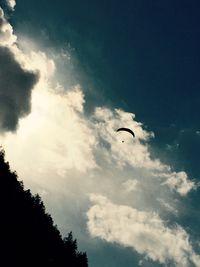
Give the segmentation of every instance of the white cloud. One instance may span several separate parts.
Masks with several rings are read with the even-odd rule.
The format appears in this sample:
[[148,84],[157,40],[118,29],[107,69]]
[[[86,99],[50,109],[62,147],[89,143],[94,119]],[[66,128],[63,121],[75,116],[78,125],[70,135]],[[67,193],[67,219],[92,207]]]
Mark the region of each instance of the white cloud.
[[157,261],[163,264],[168,264],[183,267],[189,267],[191,262],[196,266],[200,266],[200,256],[195,253],[189,240],[189,237],[183,228],[177,225],[173,227],[167,227],[165,222],[160,218],[158,214],[150,212],[143,212],[128,206],[116,205],[114,204],[105,197],[100,195],[92,195],[91,200],[94,204],[87,213],[88,219],[88,228],[92,236],[101,238],[109,242],[116,242],[126,247],[130,247],[137,251],[138,253],[143,254],[148,258],[154,261]]
[[14,0],[6,0],[8,6],[11,10],[15,10],[14,9],[16,5],[16,1]]
[[193,189],[196,189],[196,185],[195,185],[194,181],[189,180],[188,176],[187,175],[184,171],[180,171],[182,172],[178,172],[164,173],[163,172],[162,177],[166,178],[166,181],[162,183],[164,184],[162,185],[168,185],[171,190],[177,191],[180,195],[184,196]]
[[[184,196],[193,189],[197,188],[196,187],[195,183],[189,179],[185,172],[172,172],[171,167],[164,164],[158,159],[153,159],[150,154],[149,149],[148,142],[150,138],[154,136],[151,132],[149,133],[143,129],[143,125],[135,120],[135,115],[118,109],[113,110],[99,107],[100,108],[96,108],[94,115],[93,114],[94,125],[97,137],[97,141],[103,139],[109,146],[110,151],[109,156],[114,160],[115,164],[124,169],[128,166],[139,169],[147,170],[150,177],[150,172],[155,177],[164,179],[163,185],[167,185],[170,189],[175,191]],[[127,126],[128,125],[130,129],[134,130],[135,138],[132,137],[132,135],[126,132],[115,132],[118,128]],[[101,149],[101,144],[97,149]]]
[[[98,135],[107,142],[109,143],[112,157],[119,166],[123,167],[127,165],[138,168],[154,169],[158,170],[162,170],[168,168],[157,159],[153,160],[151,159],[149,150],[148,149],[148,145],[140,142],[141,140],[147,142],[153,135],[151,132],[149,133],[143,129],[142,124],[138,122],[134,119],[135,115],[118,109],[113,110],[99,107],[100,108],[96,108],[93,118],[95,122],[94,124]],[[131,129],[133,129],[136,137],[134,138],[129,134],[121,132],[115,132],[118,128],[127,126]],[[122,141],[126,141],[123,144]]]
[[4,15],[4,12],[2,8],[0,6],[0,45],[7,46],[11,46],[15,43],[17,39],[16,35],[14,35],[12,26],[10,24],[6,19]]

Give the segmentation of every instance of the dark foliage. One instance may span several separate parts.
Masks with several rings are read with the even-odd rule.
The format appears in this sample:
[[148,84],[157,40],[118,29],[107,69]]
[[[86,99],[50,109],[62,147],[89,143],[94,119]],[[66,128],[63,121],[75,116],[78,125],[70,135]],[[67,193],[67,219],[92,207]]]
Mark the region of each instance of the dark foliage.
[[0,148],[0,230],[0,266],[10,267],[27,266],[54,266],[58,267],[63,266],[76,267],[86,267],[88,266],[86,253],[79,252],[77,248],[77,241],[73,239],[71,231],[66,238],[62,239],[59,231],[53,223],[51,216],[45,212],[45,207],[39,195],[33,196],[29,190],[24,190],[23,183],[18,181],[16,172],[10,171],[9,163],[4,161],[4,151]]

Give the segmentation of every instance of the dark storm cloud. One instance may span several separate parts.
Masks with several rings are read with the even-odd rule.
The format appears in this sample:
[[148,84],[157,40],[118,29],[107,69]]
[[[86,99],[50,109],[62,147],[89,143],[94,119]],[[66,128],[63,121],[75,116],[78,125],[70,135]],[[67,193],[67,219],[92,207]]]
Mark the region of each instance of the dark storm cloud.
[[31,109],[31,92],[38,79],[38,74],[28,71],[23,69],[20,64],[15,58],[12,52],[8,48],[4,47],[0,47],[0,132],[11,131],[15,131],[17,127],[19,119],[29,113]]

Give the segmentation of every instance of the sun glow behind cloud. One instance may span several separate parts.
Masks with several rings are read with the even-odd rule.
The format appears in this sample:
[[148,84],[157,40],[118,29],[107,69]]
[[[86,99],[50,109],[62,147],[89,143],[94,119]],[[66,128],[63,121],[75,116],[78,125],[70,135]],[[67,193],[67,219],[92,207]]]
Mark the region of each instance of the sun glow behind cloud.
[[[47,54],[39,49],[28,52],[19,47],[10,25],[1,14],[4,21],[3,25],[7,25],[8,34],[6,34],[2,27],[0,39],[3,46],[7,44],[13,52],[17,61],[27,70],[40,73],[39,80],[32,91],[31,102],[31,112],[25,117],[19,119],[17,132],[8,132],[1,136],[1,143],[5,149],[7,158],[25,184],[36,192],[42,192],[47,203],[51,201],[49,193],[57,200],[62,196],[62,201],[58,205],[62,206],[63,217],[67,216],[72,218],[75,212],[85,213],[85,222],[92,237],[97,237],[126,246],[130,247],[154,261],[158,261],[164,264],[171,260],[177,266],[188,266],[190,261],[199,266],[199,256],[193,251],[192,244],[188,241],[189,236],[181,226],[169,227],[161,217],[163,213],[168,213],[169,220],[175,210],[178,215],[178,208],[173,199],[184,197],[192,190],[196,188],[195,182],[190,180],[185,172],[173,172],[171,168],[157,159],[152,158],[149,147],[149,140],[154,137],[153,133],[145,130],[141,122],[136,121],[134,114],[118,109],[102,107],[98,107],[89,115],[85,115],[84,108],[87,103],[80,84],[69,88],[57,81],[56,72],[56,64]],[[135,131],[136,138],[116,132],[116,128],[127,126]],[[69,203],[76,203],[73,208],[77,211],[71,211]],[[77,217],[72,224],[77,224]],[[163,233],[163,239],[158,239]],[[170,247],[172,242],[174,250]],[[125,140],[124,144],[120,140]]]

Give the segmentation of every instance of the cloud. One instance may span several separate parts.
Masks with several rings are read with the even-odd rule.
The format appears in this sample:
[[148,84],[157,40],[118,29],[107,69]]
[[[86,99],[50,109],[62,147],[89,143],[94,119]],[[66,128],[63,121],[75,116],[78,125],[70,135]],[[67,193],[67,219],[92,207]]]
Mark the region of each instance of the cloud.
[[4,15],[4,12],[2,8],[0,6],[0,45],[3,46],[10,46],[14,44],[17,40],[17,39],[16,35],[14,35],[12,26],[9,23],[6,19]]
[[197,188],[197,186],[194,182],[194,181],[189,180],[187,174],[183,171],[179,172],[175,172],[167,173],[163,173],[162,176],[163,177],[167,179],[163,184],[164,185],[168,185],[170,189],[176,191],[182,196],[184,196],[190,191]]
[[200,135],[200,131],[197,130],[196,133],[199,137]]
[[144,212],[127,206],[114,204],[105,197],[100,195],[92,195],[90,200],[94,203],[87,213],[88,219],[88,228],[92,236],[101,238],[109,242],[116,242],[126,247],[130,247],[137,251],[138,253],[143,254],[148,258],[154,261],[157,261],[162,264],[168,264],[183,267],[188,267],[192,263],[196,266],[200,266],[200,256],[194,252],[187,233],[183,228],[177,225],[173,227],[167,227],[165,222],[156,213]]
[[33,87],[37,80],[37,75],[31,72],[24,70],[17,60],[15,58],[13,53],[6,47],[0,47],[0,131],[12,131],[16,130],[18,123],[19,118],[23,117],[29,113],[31,109],[31,92]]
[[124,188],[126,192],[130,192],[135,191],[137,187],[139,182],[138,181],[138,180],[133,179],[129,179],[123,183],[122,184],[122,185]]
[[[136,169],[142,169],[148,171],[148,176],[157,177],[158,180],[163,179],[162,185],[166,185],[172,190],[178,192],[182,196],[187,195],[192,190],[197,188],[195,182],[190,180],[185,172],[172,172],[171,167],[163,163],[158,159],[152,158],[149,147],[148,142],[150,138],[154,137],[153,133],[144,130],[142,123],[136,121],[134,113],[130,113],[117,109],[112,110],[107,108],[97,107],[92,117],[97,137],[97,140],[102,140],[99,143],[98,150],[101,150],[103,146],[107,147],[105,151],[109,150],[110,151],[108,160],[113,160],[115,165],[125,169],[129,167]],[[123,132],[115,133],[117,128],[127,126],[135,132],[135,139],[129,133]],[[122,144],[122,140],[126,140]],[[104,158],[107,157],[105,153]]]
[[[98,134],[103,140],[109,144],[110,148],[111,154],[116,163],[122,167],[126,165],[129,165],[133,167],[142,168],[161,170],[167,168],[156,159],[154,160],[151,159],[148,149],[147,141],[153,136],[153,133],[144,130],[141,123],[137,122],[133,113],[129,113],[119,109],[112,110],[107,108],[98,107],[95,111],[93,118],[95,127]],[[132,135],[122,132],[116,133],[116,130],[120,127],[126,126],[128,125],[130,129],[134,129],[134,132],[137,138],[133,138]],[[140,141],[145,141],[146,143],[145,145]],[[125,141],[123,144],[122,140]]]
[[20,57],[20,51],[15,44],[17,39],[13,32],[12,26],[8,23],[4,16],[3,10],[0,7],[0,131],[2,132],[11,131],[15,131],[17,127],[19,119],[29,113],[31,109],[31,95],[32,89],[36,83],[38,79],[38,75],[32,71],[26,69],[21,63],[19,59]]
[[173,206],[166,202],[165,201],[165,200],[161,198],[157,198],[157,199],[162,206],[168,211],[174,213],[172,214],[178,215],[178,210],[173,207]]
[[[44,87],[44,81],[41,80],[36,87],[32,95],[32,113],[26,118],[20,120],[19,127],[17,134],[11,134],[7,135],[5,144],[7,152],[10,153],[10,148],[13,147],[20,153],[20,158],[23,159],[23,165],[29,165],[29,171],[33,165],[33,171],[35,167],[43,172],[41,173],[50,172],[63,176],[68,169],[75,169],[81,172],[94,168],[96,165],[93,157],[92,148],[94,145],[95,141],[87,122],[82,115],[84,99],[83,94],[78,85],[67,92],[54,93],[50,88]],[[24,159],[25,155],[29,154],[29,159]],[[30,165],[29,160],[35,163]],[[13,161],[18,162],[17,158]],[[21,170],[24,168],[21,165]]]
[[14,9],[16,5],[16,1],[14,0],[6,0],[8,6],[11,10],[15,10]]

